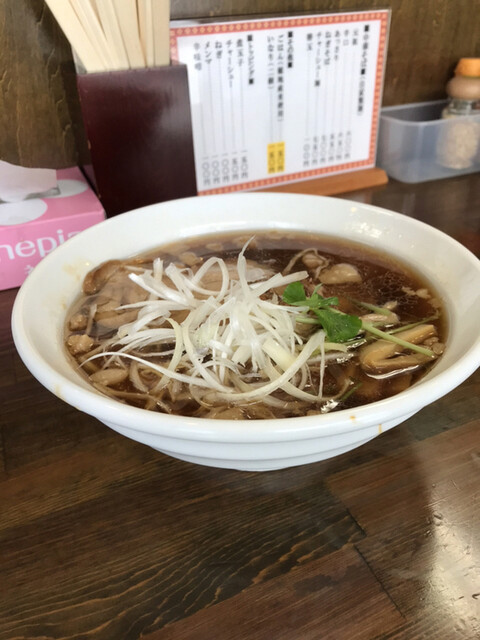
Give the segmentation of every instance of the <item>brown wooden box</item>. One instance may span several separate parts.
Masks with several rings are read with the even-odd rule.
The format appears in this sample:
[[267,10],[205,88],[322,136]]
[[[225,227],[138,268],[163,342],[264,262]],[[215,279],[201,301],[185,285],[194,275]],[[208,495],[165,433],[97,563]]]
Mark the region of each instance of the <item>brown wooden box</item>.
[[85,74],[78,74],[77,79],[81,108],[90,150],[95,184],[100,199],[109,217],[133,209],[158,202],[196,195],[196,186],[192,130],[187,71],[185,65],[172,65],[163,67]]

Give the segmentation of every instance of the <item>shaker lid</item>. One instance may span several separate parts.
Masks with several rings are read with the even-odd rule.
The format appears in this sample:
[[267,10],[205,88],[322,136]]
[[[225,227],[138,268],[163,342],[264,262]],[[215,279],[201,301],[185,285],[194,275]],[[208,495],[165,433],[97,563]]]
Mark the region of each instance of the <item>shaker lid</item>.
[[472,77],[480,77],[480,58],[461,58],[458,63],[455,69],[455,75],[465,76]]

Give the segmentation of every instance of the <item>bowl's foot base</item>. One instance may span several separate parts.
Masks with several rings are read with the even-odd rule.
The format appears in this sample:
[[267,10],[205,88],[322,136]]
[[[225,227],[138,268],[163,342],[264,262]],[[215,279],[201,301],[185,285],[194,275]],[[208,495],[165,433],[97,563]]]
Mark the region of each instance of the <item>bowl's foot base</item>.
[[374,435],[356,443],[352,446],[351,444],[343,447],[339,447],[328,451],[294,457],[295,458],[282,458],[267,460],[231,460],[208,458],[180,454],[162,449],[156,449],[160,452],[183,461],[204,466],[251,472],[265,472],[279,470],[291,467],[314,463],[337,456],[363,445],[374,437]]

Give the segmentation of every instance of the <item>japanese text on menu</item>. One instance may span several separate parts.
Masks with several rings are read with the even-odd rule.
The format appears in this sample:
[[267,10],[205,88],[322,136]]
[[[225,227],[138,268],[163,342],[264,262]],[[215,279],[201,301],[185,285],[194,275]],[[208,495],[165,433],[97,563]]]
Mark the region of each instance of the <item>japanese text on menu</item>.
[[198,193],[214,193],[260,187],[374,166],[377,124],[382,84],[388,10],[284,19],[174,26],[172,30],[172,58],[187,65],[192,117]]

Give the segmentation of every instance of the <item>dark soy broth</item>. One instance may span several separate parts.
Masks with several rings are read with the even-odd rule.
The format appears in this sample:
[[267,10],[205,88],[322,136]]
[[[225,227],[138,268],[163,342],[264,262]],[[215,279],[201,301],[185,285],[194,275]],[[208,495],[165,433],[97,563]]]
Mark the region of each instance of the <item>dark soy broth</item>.
[[[111,261],[92,271],[85,280],[82,294],[68,313],[65,332],[66,346],[75,364],[99,391],[126,403],[150,410],[190,416],[230,419],[260,419],[294,417],[349,408],[390,397],[408,388],[429,371],[443,351],[447,330],[441,300],[428,282],[399,260],[358,244],[312,234],[273,231],[242,235],[235,233],[194,238],[189,242],[179,242],[129,259]],[[256,317],[257,301],[252,302],[253,315],[245,316],[250,294],[240,303],[238,256],[245,244],[246,276],[251,291],[277,274],[286,278],[297,272],[307,272],[301,280],[307,298],[317,295],[330,300],[328,312],[334,321],[340,314],[361,318],[363,325],[357,335],[336,345],[326,340],[288,380],[263,398],[248,391],[273,384],[292,364],[315,333],[325,328],[311,309],[293,317],[291,338],[285,335],[287,319],[283,297],[289,285],[279,284],[262,293],[257,300],[264,316]],[[155,280],[168,287],[172,308],[160,314],[164,298],[151,292]],[[260,352],[251,351],[247,329],[258,326]],[[404,347],[372,332],[376,329],[407,341]],[[182,281],[177,292],[174,274],[166,275],[169,264],[175,265]],[[200,278],[195,279],[210,258],[219,258]],[[177,361],[176,377],[167,380],[165,371]],[[278,306],[283,318],[277,322],[268,302]],[[265,325],[279,326],[278,334],[265,335]],[[217,295],[227,281],[230,289],[221,301]],[[200,311],[210,296],[211,312]],[[185,345],[180,349],[175,346],[181,332]],[[145,339],[159,329],[160,340]],[[194,294],[190,306],[181,301]],[[188,335],[189,324],[198,327]],[[156,371],[147,364],[159,365]]]

